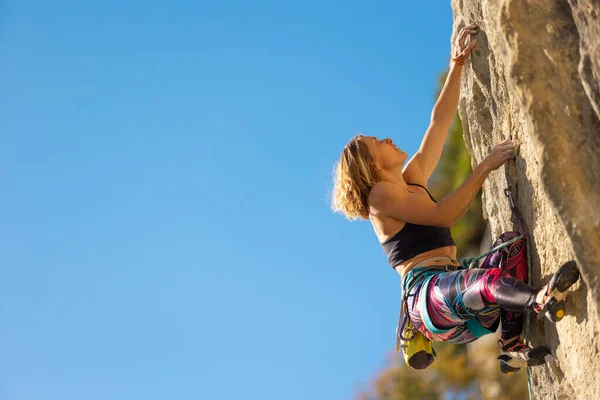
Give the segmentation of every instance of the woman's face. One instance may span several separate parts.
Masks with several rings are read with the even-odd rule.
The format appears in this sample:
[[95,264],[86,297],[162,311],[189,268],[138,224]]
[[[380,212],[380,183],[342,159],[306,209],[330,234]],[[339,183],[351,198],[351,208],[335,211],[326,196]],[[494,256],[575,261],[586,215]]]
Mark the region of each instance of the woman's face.
[[408,154],[404,152],[393,143],[391,139],[387,138],[381,140],[373,136],[366,136],[361,139],[367,146],[377,165],[382,168],[386,169],[390,169],[400,163],[402,164],[406,161]]

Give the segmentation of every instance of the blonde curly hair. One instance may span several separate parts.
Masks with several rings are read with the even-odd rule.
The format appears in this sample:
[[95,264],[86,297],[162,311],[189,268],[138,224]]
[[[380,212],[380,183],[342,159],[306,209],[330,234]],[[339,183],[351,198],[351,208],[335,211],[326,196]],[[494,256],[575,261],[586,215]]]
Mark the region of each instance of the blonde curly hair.
[[374,159],[367,146],[361,139],[365,136],[359,133],[344,147],[340,159],[336,165],[334,175],[334,183],[332,201],[332,207],[333,211],[343,213],[349,220],[364,219],[369,219],[368,197],[371,189],[374,185],[382,180],[381,176],[375,165]]

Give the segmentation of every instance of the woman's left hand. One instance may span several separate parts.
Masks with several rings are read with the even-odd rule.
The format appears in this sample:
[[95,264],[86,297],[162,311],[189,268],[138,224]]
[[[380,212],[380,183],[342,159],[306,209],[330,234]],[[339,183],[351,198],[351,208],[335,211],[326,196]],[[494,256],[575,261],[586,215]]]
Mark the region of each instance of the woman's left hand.
[[477,43],[477,39],[471,39],[468,44],[465,43],[467,38],[470,35],[476,34],[478,28],[476,24],[472,24],[462,28],[458,35],[454,48],[454,52],[453,59],[457,60],[464,63],[469,56],[471,51]]

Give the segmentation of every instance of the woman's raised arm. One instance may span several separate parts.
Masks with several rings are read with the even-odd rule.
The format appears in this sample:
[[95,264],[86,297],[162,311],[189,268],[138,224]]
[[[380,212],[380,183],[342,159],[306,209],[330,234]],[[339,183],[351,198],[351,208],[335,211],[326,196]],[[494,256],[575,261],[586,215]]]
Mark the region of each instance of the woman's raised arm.
[[473,24],[463,28],[458,35],[450,69],[443,87],[431,115],[430,125],[425,134],[421,145],[415,157],[425,179],[427,180],[439,162],[446,138],[448,130],[456,112],[460,94],[460,82],[463,68],[465,61],[469,56],[471,51],[477,43],[475,39],[470,41],[467,45],[466,40],[468,36],[477,33],[477,26]]

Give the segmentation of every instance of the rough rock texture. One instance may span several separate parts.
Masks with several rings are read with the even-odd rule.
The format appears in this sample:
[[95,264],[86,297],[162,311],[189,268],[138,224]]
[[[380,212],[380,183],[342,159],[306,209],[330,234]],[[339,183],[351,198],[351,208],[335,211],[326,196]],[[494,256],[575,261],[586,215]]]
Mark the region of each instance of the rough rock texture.
[[453,0],[454,37],[463,26],[474,23],[479,25],[478,44],[463,74],[459,112],[463,122],[465,142],[476,166],[496,144],[510,136],[520,150],[516,160],[493,172],[483,186],[484,217],[489,220],[493,239],[505,230],[518,230],[518,223],[511,215],[504,189],[511,188],[516,205],[524,219],[525,229],[530,239],[534,284],[540,287],[563,262],[574,259],[578,262],[583,278],[572,289],[565,318],[556,326],[544,321],[534,321],[531,326],[533,344],[548,344],[556,358],[546,366],[531,368],[533,392],[537,399],[600,399],[600,318],[598,306],[600,295],[600,0]]

